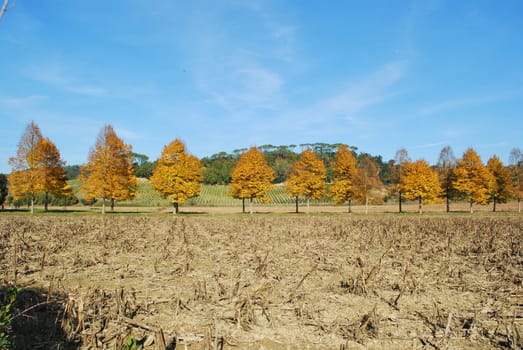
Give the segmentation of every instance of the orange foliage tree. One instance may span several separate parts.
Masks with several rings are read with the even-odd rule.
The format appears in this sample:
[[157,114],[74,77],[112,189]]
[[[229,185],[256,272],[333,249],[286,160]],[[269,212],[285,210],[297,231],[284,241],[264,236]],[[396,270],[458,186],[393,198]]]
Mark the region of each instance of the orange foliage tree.
[[330,188],[329,196],[334,200],[336,204],[340,204],[348,202],[348,213],[352,212],[351,203],[354,197],[353,183],[357,172],[357,164],[356,159],[353,154],[346,145],[340,145],[335,155],[335,160],[332,165],[334,174],[334,182]]
[[16,156],[9,159],[9,163],[13,169],[11,173],[8,177],[9,187],[9,191],[15,199],[22,199],[29,195],[31,212],[34,213],[34,201],[37,193],[41,192],[43,188],[40,180],[39,171],[39,160],[37,154],[38,145],[42,137],[41,131],[36,123],[30,122],[27,126],[19,142]]
[[513,197],[515,190],[513,186],[510,170],[504,166],[500,159],[496,156],[494,156],[489,159],[487,163],[487,167],[495,179],[490,193],[490,198],[493,203],[493,211],[496,212],[496,203],[505,203]]
[[512,175],[512,182],[514,190],[514,195],[518,202],[518,212],[521,212],[521,200],[523,197],[523,154],[519,148],[513,148],[510,153],[509,159],[510,163],[510,167]]
[[242,199],[243,205],[243,212],[245,212],[245,198],[250,199],[250,212],[252,215],[253,209],[253,199],[257,198],[265,202],[270,201],[270,198],[265,194],[273,187],[272,183],[275,172],[268,164],[263,153],[255,147],[251,147],[248,151],[242,154],[236,166],[232,171],[231,175],[230,194],[235,198]]
[[365,213],[368,213],[368,204],[372,202],[377,203],[382,203],[383,197],[381,191],[384,187],[379,177],[379,172],[375,162],[368,155],[364,155],[359,159],[358,169],[355,177],[353,186],[354,190],[354,197],[359,200],[365,203]]
[[136,195],[137,185],[137,180],[132,171],[132,147],[124,143],[116,134],[111,125],[105,125],[99,134],[95,146],[90,150],[88,158],[88,163],[82,167],[82,173],[80,178],[83,183],[81,189],[87,199],[102,198],[102,213],[105,214],[105,204],[106,200],[111,200],[111,209],[114,210],[115,201],[128,200],[132,199]]
[[401,191],[406,199],[411,200],[418,200],[419,206],[419,213],[422,214],[422,206],[424,201],[433,201],[437,200],[441,190],[439,179],[437,172],[432,169],[426,161],[422,160],[419,160],[415,162],[408,162],[404,163],[403,173],[400,184]]
[[454,189],[467,198],[470,203],[470,212],[473,213],[473,203],[484,204],[488,204],[491,190],[493,186],[494,180],[493,176],[488,169],[482,162],[480,156],[470,147],[457,162],[457,166],[454,170],[454,177],[452,185]]
[[186,152],[185,147],[182,141],[176,139],[164,148],[160,157],[157,161],[157,165],[150,179],[153,188],[173,203],[173,214],[177,214],[179,210],[179,204],[183,203],[188,199],[199,195],[200,191],[200,182],[203,178],[202,173],[203,169],[198,158]]
[[63,197],[71,194],[72,190],[68,184],[64,168],[64,163],[61,159],[60,152],[52,141],[47,138],[41,138],[37,146],[37,155],[36,155],[39,171],[38,173],[41,186],[41,191],[45,193],[44,209],[48,211],[48,195],[52,194],[59,197]]
[[286,189],[289,195],[296,198],[296,212],[298,212],[298,204],[299,196],[305,196],[307,203],[307,211],[308,211],[311,198],[315,199],[319,199],[323,197],[325,191],[326,169],[323,161],[318,158],[312,150],[306,149],[301,154],[298,160],[295,164],[289,177],[286,183]]

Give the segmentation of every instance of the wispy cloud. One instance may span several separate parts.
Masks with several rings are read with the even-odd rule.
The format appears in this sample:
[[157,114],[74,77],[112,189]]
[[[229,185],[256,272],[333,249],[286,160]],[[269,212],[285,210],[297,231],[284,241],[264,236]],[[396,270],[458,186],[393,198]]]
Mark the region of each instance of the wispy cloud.
[[32,96],[16,97],[4,96],[0,96],[0,105],[2,105],[9,108],[9,107],[16,108],[23,107],[28,105],[32,105],[41,101],[45,100],[47,98],[46,96],[36,95],[30,95]]
[[476,97],[466,97],[450,99],[435,104],[424,106],[417,111],[422,115],[428,115],[438,113],[444,111],[456,109],[466,107],[476,106],[508,100],[516,98],[520,98],[523,94],[521,91],[513,91],[509,93],[494,93],[489,95],[485,95]]
[[445,141],[440,141],[429,143],[422,144],[411,147],[411,149],[424,149],[438,147],[450,144],[448,140],[443,140]]
[[101,87],[86,84],[73,74],[68,71],[65,63],[58,60],[53,60],[49,62],[27,67],[23,70],[24,75],[33,80],[76,94],[90,96],[103,96],[107,91]]

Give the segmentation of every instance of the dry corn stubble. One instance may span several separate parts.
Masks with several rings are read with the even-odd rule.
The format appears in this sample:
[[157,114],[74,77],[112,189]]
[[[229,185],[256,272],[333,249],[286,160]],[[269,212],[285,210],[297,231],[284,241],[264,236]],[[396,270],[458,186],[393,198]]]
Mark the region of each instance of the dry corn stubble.
[[[227,348],[235,344],[255,348],[302,347],[331,349],[364,346],[376,348],[517,348],[522,346],[523,298],[523,221],[520,216],[480,217],[400,217],[386,216],[365,218],[337,215],[333,216],[246,217],[136,217],[110,216],[0,217],[1,277],[4,283],[15,282],[41,295],[37,306],[15,320],[18,344],[30,344],[24,332],[39,326],[21,321],[46,317],[45,332],[38,336],[28,332],[43,348],[60,343],[63,348],[116,348],[132,335],[145,349],[172,347],[175,341],[190,348]],[[26,303],[17,308],[20,314],[31,306]]]

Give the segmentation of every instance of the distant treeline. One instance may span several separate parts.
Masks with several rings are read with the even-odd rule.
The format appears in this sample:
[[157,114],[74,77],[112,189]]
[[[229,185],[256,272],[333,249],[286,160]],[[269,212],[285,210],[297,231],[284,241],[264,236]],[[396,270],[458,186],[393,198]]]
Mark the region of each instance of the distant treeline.
[[[256,147],[264,153],[268,163],[275,170],[275,178],[274,183],[283,183],[287,178],[294,164],[298,159],[301,152],[305,149],[309,148],[314,151],[319,158],[322,159],[327,169],[327,182],[331,182],[333,177],[332,163],[334,160],[334,156],[340,143],[333,144],[317,142],[318,143],[308,143],[296,145],[274,145],[268,144]],[[231,153],[223,151],[201,159],[204,169],[204,175],[203,184],[215,185],[213,184],[225,185],[229,184],[231,180],[231,171],[235,166],[241,154],[248,150],[246,148],[234,149]],[[394,166],[394,160],[384,161],[381,155],[374,156],[363,152],[358,152],[358,148],[354,146],[349,146],[353,154],[358,160],[364,157],[370,157],[377,165],[379,172],[379,177],[383,184],[387,185],[392,182],[391,176]],[[133,173],[140,178],[150,178],[156,166],[156,161],[151,161],[147,155],[132,152],[134,168]],[[69,180],[76,179],[80,173],[80,165],[70,165],[63,167]]]

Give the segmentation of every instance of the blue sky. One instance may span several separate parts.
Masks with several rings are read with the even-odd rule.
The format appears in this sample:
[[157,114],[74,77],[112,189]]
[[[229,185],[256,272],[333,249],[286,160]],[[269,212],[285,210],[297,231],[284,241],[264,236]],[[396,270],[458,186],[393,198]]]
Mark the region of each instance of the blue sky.
[[17,0],[0,22],[0,172],[10,172],[7,159],[16,153],[16,146],[26,125],[33,120],[57,146],[68,164],[84,164],[100,130],[106,124],[112,124],[118,135],[136,151],[157,159],[164,145],[177,138],[182,139],[193,154],[202,157],[239,148],[266,144],[281,145],[316,142],[343,143],[356,146],[362,151],[392,159],[399,148],[406,148],[413,159],[423,158],[434,164],[442,147],[450,145],[458,157],[469,147],[474,147],[485,161],[496,153],[505,163],[513,147],[523,148],[523,2],[519,0],[379,1],[335,1],[235,0],[227,1],[59,0],[39,1]]

